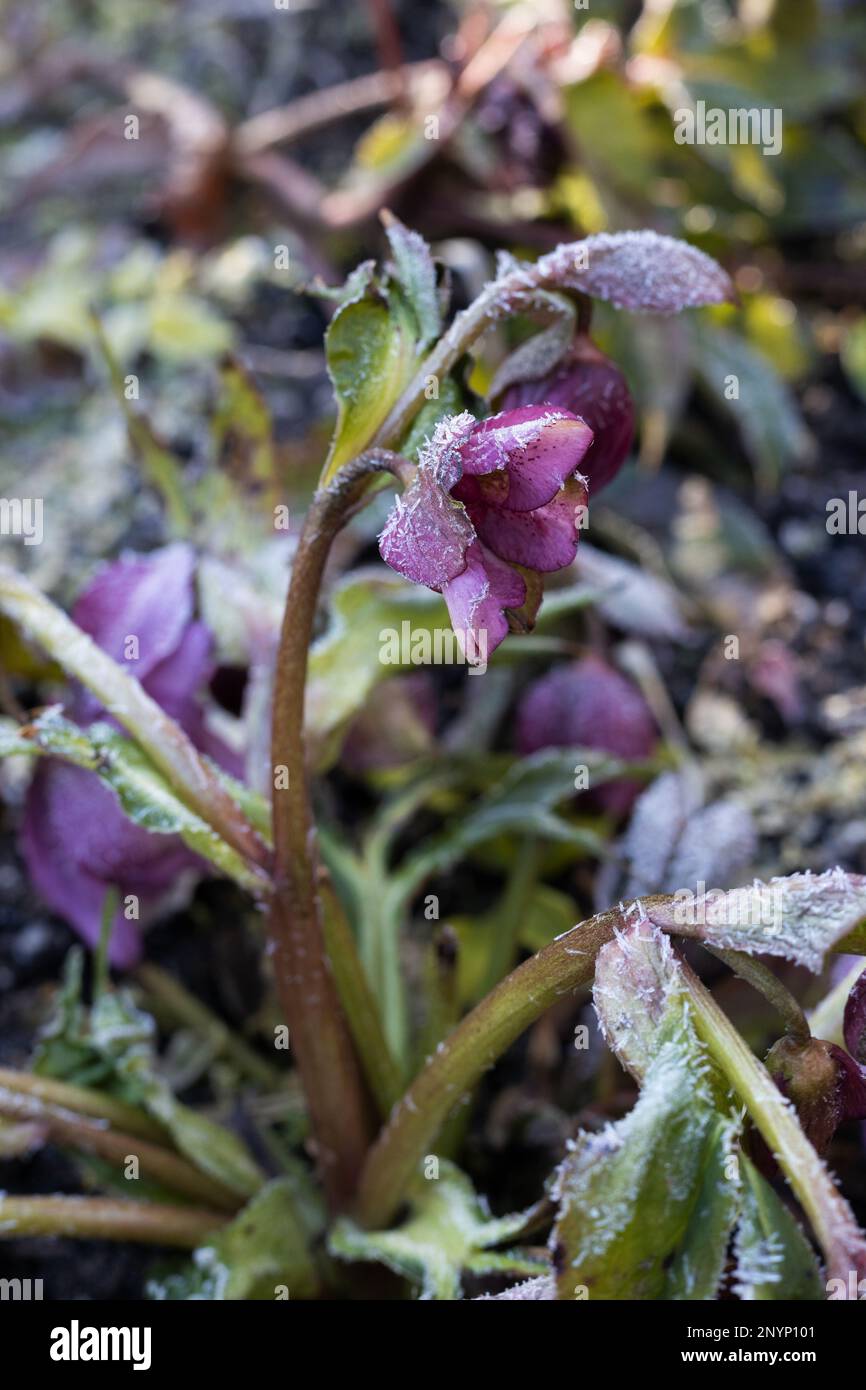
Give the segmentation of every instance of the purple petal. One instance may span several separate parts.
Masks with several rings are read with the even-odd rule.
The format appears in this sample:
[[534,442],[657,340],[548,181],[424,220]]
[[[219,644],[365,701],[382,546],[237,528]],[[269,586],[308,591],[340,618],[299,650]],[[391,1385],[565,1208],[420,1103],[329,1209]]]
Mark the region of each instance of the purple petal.
[[[131,893],[139,898],[142,912],[158,903],[182,872],[202,864],[177,837],[153,834],[129,821],[114,795],[90,772],[49,759],[39,765],[28,790],[22,829],[22,848],[32,882],[47,904],[92,947],[98,940],[105,894],[110,886],[117,886],[122,898]],[[140,922],[127,920],[119,908],[109,949],[111,962],[122,969],[133,965],[140,956]]]
[[837,1067],[838,1076],[837,1101],[840,1122],[846,1120],[866,1119],[866,1070],[862,1067],[846,1052],[834,1044],[827,1044]]
[[866,967],[852,986],[845,1008],[843,1028],[845,1043],[849,1053],[859,1063],[866,1066]]
[[187,626],[176,649],[149,673],[143,683],[148,692],[166,712],[174,718],[199,746],[204,734],[202,711],[197,695],[212,677],[214,666],[212,655],[213,644],[210,630],[203,624],[196,621]]
[[398,497],[379,540],[380,553],[389,566],[410,580],[436,590],[442,589],[466,567],[467,550],[475,540],[475,533],[464,506],[453,500],[445,489],[436,481],[431,468],[421,466],[402,498]]
[[[193,615],[195,554],[189,546],[178,542],[144,556],[125,556],[101,570],[78,600],[72,611],[73,620],[105,651],[150,690],[149,679],[170,658],[178,653]],[[75,713],[80,722],[88,722],[99,716],[100,707],[94,697],[86,693],[77,701]],[[192,654],[191,677],[198,683],[202,678],[196,673],[200,652],[196,649]],[[137,657],[130,659],[127,649],[130,637],[137,641]],[[172,682],[176,689],[178,675]]]
[[101,570],[78,600],[72,612],[74,622],[91,636],[98,645],[118,662],[125,663],[125,641],[131,635],[138,639],[139,655],[135,670],[140,681],[175,650],[192,616],[195,555],[189,546],[178,542],[144,556],[124,557]]
[[[521,754],[529,754],[547,747],[583,747],[602,750],[624,759],[641,759],[649,755],[657,740],[657,732],[651,712],[638,689],[600,658],[591,656],[553,670],[533,683],[523,698],[517,713],[516,743]],[[638,783],[625,779],[606,784],[593,794],[599,805],[613,814],[622,815],[628,810],[640,788]]]
[[506,636],[509,627],[503,610],[522,606],[526,596],[526,586],[522,578],[476,540],[469,548],[464,571],[444,585],[442,590],[456,635],[467,660],[475,662],[486,659]]
[[574,561],[579,537],[579,529],[587,499],[587,492],[582,480],[574,479],[568,482],[550,502],[532,511],[519,511],[482,504],[468,506],[469,513],[479,537],[491,550],[503,560],[545,573],[565,568]]
[[[553,409],[548,406],[528,405],[515,410],[500,413],[479,424],[459,450],[464,478],[483,478],[491,473],[504,472],[504,478],[479,484],[463,498],[460,483],[454,488],[454,496],[467,501],[480,495],[494,502],[500,501],[514,511],[529,511],[544,505],[553,499],[565,481],[575,474],[592,441],[592,431],[584,421],[564,410]],[[497,490],[491,497],[487,489],[492,485]]]
[[634,405],[622,371],[586,338],[579,338],[556,368],[547,377],[510,386],[502,398],[502,408],[509,410],[532,403],[551,405],[568,411],[582,418],[593,431],[593,441],[580,465],[580,471],[587,478],[592,497],[611,481],[628,455],[634,432]]

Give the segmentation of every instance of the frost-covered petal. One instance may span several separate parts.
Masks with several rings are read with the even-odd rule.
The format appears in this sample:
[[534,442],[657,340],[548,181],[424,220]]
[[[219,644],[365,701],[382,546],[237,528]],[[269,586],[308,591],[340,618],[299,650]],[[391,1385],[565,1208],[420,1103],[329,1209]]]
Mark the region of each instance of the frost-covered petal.
[[[183,872],[200,866],[200,861],[187,850],[178,837],[153,834],[133,824],[123,813],[116,798],[91,772],[50,759],[40,764],[28,790],[22,829],[22,849],[32,882],[49,907],[72,926],[91,947],[98,941],[105,894],[112,885],[118,888],[122,898],[128,894],[136,895],[144,912],[163,897]],[[140,922],[127,919],[119,908],[111,940],[110,959],[115,966],[128,969],[140,956]]]
[[[505,477],[492,482],[496,490],[491,496],[486,489],[490,485],[480,484],[482,495],[515,511],[528,511],[542,506],[553,499],[565,481],[576,473],[592,441],[592,432],[586,422],[568,411],[547,406],[527,405],[518,409],[499,413],[478,425],[459,449],[464,478],[475,479],[502,472]],[[461,483],[454,488],[454,496],[461,497]]]
[[565,568],[574,561],[587,494],[582,480],[572,478],[552,500],[532,511],[519,511],[483,504],[471,505],[468,509],[479,538],[503,560],[545,573]]
[[475,533],[465,509],[436,481],[430,468],[421,467],[402,498],[398,497],[379,539],[380,554],[390,567],[411,581],[439,591],[465,568],[467,549],[475,539]]
[[443,586],[442,590],[460,646],[469,661],[483,661],[501,643],[509,629],[504,610],[521,607],[526,597],[526,586],[520,575],[499,559],[477,540],[467,551],[465,570]]
[[634,432],[634,404],[622,371],[584,336],[577,339],[560,363],[545,377],[513,385],[505,392],[501,402],[503,409],[511,410],[533,403],[552,405],[582,417],[593,431],[593,440],[580,465],[580,472],[587,478],[591,497],[614,478],[628,455]]
[[[72,609],[72,618],[100,647],[117,661],[131,667],[142,683],[155,668],[176,650],[193,613],[195,554],[187,544],[176,543],[143,556],[125,556],[99,571]],[[134,663],[127,660],[127,645],[130,637],[137,639],[138,655]]]

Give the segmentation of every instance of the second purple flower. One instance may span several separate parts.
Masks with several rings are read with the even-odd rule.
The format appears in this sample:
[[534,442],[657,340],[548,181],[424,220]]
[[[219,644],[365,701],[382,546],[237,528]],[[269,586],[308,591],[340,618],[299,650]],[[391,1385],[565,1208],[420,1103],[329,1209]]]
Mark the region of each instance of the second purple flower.
[[443,594],[455,632],[468,662],[484,661],[509,631],[509,616],[532,599],[533,576],[563,568],[573,561],[587,501],[587,485],[578,468],[594,437],[589,425],[571,412],[549,406],[524,406],[478,423],[468,412],[442,420],[421,452],[417,474],[390,514],[379,541],[381,555],[396,572]]

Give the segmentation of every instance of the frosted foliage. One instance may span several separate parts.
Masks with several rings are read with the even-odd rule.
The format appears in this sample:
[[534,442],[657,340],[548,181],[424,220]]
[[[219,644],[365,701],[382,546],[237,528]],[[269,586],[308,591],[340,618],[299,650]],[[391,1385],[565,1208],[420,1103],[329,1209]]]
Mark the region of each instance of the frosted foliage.
[[734,292],[729,277],[713,259],[686,242],[645,230],[592,236],[582,242],[561,245],[540,260],[538,266],[541,282],[549,287],[574,289],[632,311],[668,314],[687,308],[724,302],[733,298]]

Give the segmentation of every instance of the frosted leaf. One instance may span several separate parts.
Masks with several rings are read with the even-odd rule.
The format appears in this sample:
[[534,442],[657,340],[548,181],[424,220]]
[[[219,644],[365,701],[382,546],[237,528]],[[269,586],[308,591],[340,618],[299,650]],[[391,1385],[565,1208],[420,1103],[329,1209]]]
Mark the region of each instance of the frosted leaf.
[[822,1298],[822,1290],[814,1254],[797,1222],[747,1158],[741,1155],[744,1179],[741,1197],[742,1213],[734,1244],[735,1266],[733,1277],[734,1291],[741,1300],[817,1300]]
[[752,861],[757,841],[753,819],[745,806],[733,799],[725,799],[705,808],[700,778],[688,772],[670,772],[658,777],[637,801],[628,830],[620,843],[620,852],[623,862],[622,882],[613,896],[627,899],[661,892],[674,893],[682,888],[697,892],[699,887],[727,881]]
[[556,1297],[556,1287],[555,1282],[548,1274],[513,1285],[496,1295],[482,1295],[472,1301],[553,1301]]
[[734,298],[733,286],[726,272],[709,256],[687,243],[649,230],[590,236],[581,242],[561,245],[538,262],[537,269],[542,284],[548,287],[577,290],[634,312],[669,314],[687,308],[726,302]]
[[711,889],[697,897],[690,891],[676,892],[670,900],[652,905],[652,920],[660,927],[725,948],[784,957],[817,972],[822,968],[825,955],[843,943],[848,951],[864,951],[863,924],[866,917],[866,877],[835,868],[818,875],[804,873],[753,884],[726,892]]
[[416,1284],[421,1300],[455,1300],[461,1298],[461,1277],[464,1270],[479,1275],[498,1272],[540,1276],[547,1272],[544,1260],[519,1250],[496,1251],[495,1246],[518,1239],[535,1218],[537,1210],[492,1219],[482,1199],[477,1196],[468,1178],[451,1163],[441,1160],[438,1178],[419,1179],[411,1199],[409,1215],[402,1225],[388,1231],[365,1231],[348,1217],[337,1222],[331,1233],[329,1248],[332,1255],[351,1261],[378,1261]]

